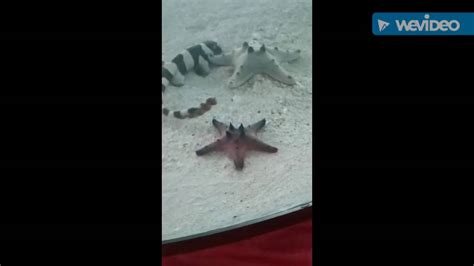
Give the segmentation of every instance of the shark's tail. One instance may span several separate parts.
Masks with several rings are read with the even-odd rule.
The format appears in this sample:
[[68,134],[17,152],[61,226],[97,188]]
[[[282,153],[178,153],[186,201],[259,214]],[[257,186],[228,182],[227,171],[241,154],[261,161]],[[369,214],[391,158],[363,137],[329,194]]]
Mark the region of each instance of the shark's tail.
[[193,107],[186,110],[176,111],[170,111],[170,110],[166,108],[162,108],[162,111],[163,115],[167,116],[171,114],[176,118],[181,119],[190,118],[194,118],[202,115],[206,112],[210,110],[212,106],[217,104],[217,102],[215,98],[208,98],[205,103],[201,103],[199,107]]

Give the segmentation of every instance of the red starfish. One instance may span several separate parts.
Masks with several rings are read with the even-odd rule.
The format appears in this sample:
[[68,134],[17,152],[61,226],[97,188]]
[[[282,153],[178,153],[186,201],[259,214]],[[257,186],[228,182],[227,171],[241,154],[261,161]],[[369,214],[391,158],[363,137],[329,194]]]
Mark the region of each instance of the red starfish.
[[244,159],[247,151],[252,150],[260,151],[270,153],[274,153],[278,151],[278,149],[263,142],[257,139],[256,134],[265,124],[267,120],[264,119],[245,128],[241,123],[240,127],[236,128],[231,123],[229,127],[213,118],[212,122],[222,136],[226,132],[224,137],[196,151],[197,156],[204,155],[214,151],[225,151],[233,161],[237,170],[242,170],[244,166]]

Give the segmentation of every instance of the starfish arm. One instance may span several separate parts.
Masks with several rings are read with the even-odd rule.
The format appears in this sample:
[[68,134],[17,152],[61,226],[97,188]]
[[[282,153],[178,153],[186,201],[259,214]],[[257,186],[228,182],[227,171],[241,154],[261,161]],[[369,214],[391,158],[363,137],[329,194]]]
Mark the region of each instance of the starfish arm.
[[253,138],[247,138],[246,143],[246,145],[249,150],[253,150],[270,153],[275,153],[279,150],[277,148],[267,144],[257,139]]
[[236,169],[238,170],[242,170],[244,166],[244,161],[243,157],[238,158],[234,159],[234,164]]
[[201,156],[215,151],[219,151],[221,148],[221,144],[219,140],[217,141],[205,146],[202,148],[196,151],[196,155],[199,156]]
[[246,128],[246,133],[254,135],[261,129],[265,126],[267,120],[263,119],[259,121],[258,122],[251,125]]
[[219,134],[221,134],[222,135],[225,131],[226,133],[227,126],[223,123],[215,119],[214,120],[213,118],[212,123],[217,130],[218,130]]
[[281,82],[289,85],[293,85],[297,83],[296,82],[293,77],[278,64],[274,58],[272,58],[270,63],[262,70],[262,72],[277,80]]
[[286,50],[288,51],[282,51],[275,47],[276,48],[271,48],[267,49],[268,53],[269,53],[279,62],[290,62],[295,60],[299,58],[301,54],[301,50],[292,51]]
[[234,163],[236,169],[238,170],[242,170],[244,166],[245,151],[242,149],[237,149],[230,153],[230,156]]
[[229,66],[233,64],[234,52],[230,52],[232,53],[223,54],[219,55],[209,56],[209,60],[212,64],[220,66]]
[[252,70],[253,68],[252,67],[247,60],[243,59],[237,64],[233,74],[228,83],[229,88],[235,88],[240,86],[250,79],[256,73]]

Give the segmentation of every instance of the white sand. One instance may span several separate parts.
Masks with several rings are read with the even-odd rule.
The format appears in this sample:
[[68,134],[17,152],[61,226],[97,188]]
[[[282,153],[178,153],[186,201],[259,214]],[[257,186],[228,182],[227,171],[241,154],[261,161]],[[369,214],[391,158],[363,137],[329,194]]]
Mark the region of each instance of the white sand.
[[[209,97],[216,97],[219,104],[203,116],[195,119],[180,120],[170,117],[163,117],[162,146],[163,179],[162,204],[163,240],[199,233],[257,218],[312,200],[312,13],[311,0],[194,0],[163,0],[163,59],[168,61],[184,49],[208,39],[217,40],[224,51],[228,51],[255,37],[268,46],[277,46],[281,49],[302,50],[302,58],[290,64],[281,64],[299,83],[294,86],[287,86],[264,76],[257,76],[248,83],[237,89],[226,89],[226,83],[232,73],[232,67],[213,68],[210,75],[204,78],[191,73],[186,76],[186,85],[180,88],[169,86],[164,96],[164,106],[174,109],[182,109],[197,105]],[[258,136],[261,140],[278,148],[278,153],[272,154],[253,152],[246,157],[244,171],[236,171],[232,161],[223,154],[216,153],[201,157],[196,157],[195,150],[218,139],[218,132],[210,125],[213,117],[225,123],[231,122],[236,125],[253,123],[265,118],[268,123]]]

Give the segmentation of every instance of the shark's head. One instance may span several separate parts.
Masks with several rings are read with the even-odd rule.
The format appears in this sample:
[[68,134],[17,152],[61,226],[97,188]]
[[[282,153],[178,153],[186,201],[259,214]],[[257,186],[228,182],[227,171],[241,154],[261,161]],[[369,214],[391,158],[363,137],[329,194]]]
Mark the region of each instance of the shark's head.
[[222,50],[220,46],[214,41],[205,41],[204,44],[212,51],[214,55],[218,55],[222,54]]

